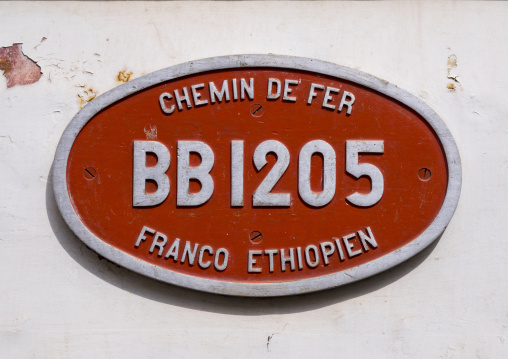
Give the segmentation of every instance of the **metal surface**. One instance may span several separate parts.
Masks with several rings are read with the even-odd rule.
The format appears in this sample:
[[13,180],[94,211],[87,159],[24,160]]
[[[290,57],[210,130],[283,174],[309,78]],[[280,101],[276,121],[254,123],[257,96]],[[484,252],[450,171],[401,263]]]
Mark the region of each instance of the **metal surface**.
[[[89,246],[102,255],[121,265],[148,276],[170,283],[210,292],[234,295],[259,296],[272,296],[296,294],[324,289],[352,282],[383,271],[409,258],[430,244],[446,227],[456,207],[460,192],[461,180],[460,159],[453,138],[441,119],[425,104],[413,96],[387,83],[360,72],[316,60],[280,56],[246,55],[200,60],[176,66],[150,74],[121,86],[97,98],[77,114],[62,136],[54,161],[54,189],[60,211],[72,230]],[[422,233],[400,248],[375,259],[341,271],[302,279],[290,279],[285,281],[253,282],[204,278],[170,270],[137,258],[105,242],[88,229],[78,217],[68,194],[67,171],[69,156],[76,138],[87,123],[102,110],[127,96],[164,82],[207,71],[242,68],[293,69],[315,73],[371,89],[397,101],[413,110],[426,121],[437,137],[444,152],[447,171],[446,193],[438,214]],[[341,245],[338,239],[309,245],[305,248],[286,248],[280,250],[281,271],[286,273],[300,268],[304,257],[308,267],[319,267],[319,253],[323,254],[323,263],[328,264],[333,248],[337,248],[339,259],[356,257],[359,247],[353,247],[351,235],[344,234]],[[354,119],[353,106],[358,106],[360,99],[348,90],[337,96],[339,89],[335,87],[314,86],[307,100],[309,104],[320,93],[325,94],[321,107],[349,115],[348,119]],[[200,268],[209,268],[212,262],[216,271],[225,271],[229,255],[227,249],[203,246],[199,252],[193,242],[182,239],[181,244],[184,249],[183,261],[186,257],[189,263],[196,261]],[[174,98],[176,106],[181,112],[191,108],[191,97],[196,106],[205,104],[206,99],[200,97],[198,90],[206,86],[201,83],[190,87],[190,92],[185,86],[171,93],[165,92],[154,102],[160,104],[162,113],[173,116],[177,115],[175,108],[166,106],[165,99]],[[235,100],[254,100],[254,80],[248,81],[242,79],[231,94],[221,92],[224,99],[230,95]],[[369,225],[357,231],[362,247],[370,253],[378,251],[382,244],[376,241]],[[288,80],[281,83],[272,94],[274,101],[282,95],[282,100],[290,103],[295,102],[295,80]],[[166,236],[155,229],[145,229],[149,234],[153,232],[155,236],[149,251],[160,256],[167,240]],[[249,252],[247,272],[255,273],[258,269],[255,265],[263,251],[255,250]],[[275,254],[272,249],[265,249],[264,253],[269,259],[269,271],[274,272],[273,258]],[[209,163],[208,158],[213,162],[213,153],[203,149],[202,163]],[[278,196],[275,205],[287,206],[287,196]],[[264,154],[257,160],[253,159],[257,168],[263,167]],[[205,182],[210,169],[204,168],[200,175]],[[142,230],[136,244],[141,245],[146,238]],[[364,151],[381,153],[382,146],[373,151],[358,148],[356,153]],[[316,205],[323,205],[327,201],[314,198]],[[374,192],[376,192],[376,175],[372,174]],[[241,207],[242,203],[236,194],[234,203]],[[99,178],[89,183],[100,181],[101,169],[97,167]],[[211,186],[205,186],[204,194],[209,194]],[[330,100],[334,97],[341,99],[335,103]],[[265,105],[263,118],[267,117],[267,109]],[[375,206],[373,199],[365,204]],[[205,197],[195,204],[207,202]],[[303,195],[312,203],[312,196]],[[209,85],[211,93],[218,95]],[[185,168],[193,168],[191,164],[186,164]],[[359,201],[355,205],[366,205]],[[417,178],[417,168],[413,176]],[[263,233],[263,243],[267,235]],[[212,95],[209,103],[214,102]]]

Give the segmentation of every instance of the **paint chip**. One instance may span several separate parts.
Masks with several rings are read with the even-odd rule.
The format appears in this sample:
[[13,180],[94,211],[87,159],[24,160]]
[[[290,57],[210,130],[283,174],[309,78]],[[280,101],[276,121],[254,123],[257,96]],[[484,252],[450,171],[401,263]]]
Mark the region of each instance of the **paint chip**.
[[156,125],[152,126],[153,125],[149,125],[149,129],[145,128],[147,127],[145,126],[144,130],[147,140],[152,140],[157,139],[157,129]]
[[12,46],[0,48],[0,68],[7,80],[7,88],[10,88],[16,85],[26,85],[36,83],[42,76],[41,68],[31,59],[25,55],[23,53],[21,48],[22,44],[13,44]]
[[447,66],[447,79],[452,80],[455,82],[447,84],[447,89],[454,91],[457,89],[456,85],[454,83],[459,84],[460,82],[458,79],[459,75],[456,71],[457,67],[457,57],[454,53],[448,57]]
[[457,56],[454,54],[453,54],[448,57],[448,62],[447,62],[449,69],[457,67]]

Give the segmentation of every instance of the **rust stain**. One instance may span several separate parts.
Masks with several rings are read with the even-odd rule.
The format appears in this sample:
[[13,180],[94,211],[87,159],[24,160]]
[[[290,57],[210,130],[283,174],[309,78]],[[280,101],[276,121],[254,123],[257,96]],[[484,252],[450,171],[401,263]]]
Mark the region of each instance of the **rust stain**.
[[127,72],[125,69],[124,71],[120,71],[117,76],[116,79],[118,82],[124,82],[124,83],[129,81],[132,74],[134,73],[130,72]]
[[2,59],[4,58],[0,59],[0,71],[1,69],[4,73],[5,74],[9,73],[12,69],[12,66],[11,62],[6,59]]
[[448,84],[447,87],[448,89],[453,91],[457,89],[456,88],[454,84],[452,83]]
[[31,59],[22,52],[21,44],[13,44],[12,46],[0,48],[0,68],[7,80],[7,89],[16,85],[25,85],[32,84],[38,81],[42,75],[41,68]]
[[91,88],[87,88],[86,85],[82,85],[84,86],[79,86],[83,88],[82,92],[77,94],[78,100],[80,107],[81,108],[82,108],[89,102],[96,98],[97,94],[98,93]]

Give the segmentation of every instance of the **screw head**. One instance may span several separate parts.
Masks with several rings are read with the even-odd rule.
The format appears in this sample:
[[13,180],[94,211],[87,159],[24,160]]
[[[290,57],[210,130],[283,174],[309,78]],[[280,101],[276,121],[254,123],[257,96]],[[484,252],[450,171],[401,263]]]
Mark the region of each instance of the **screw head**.
[[421,181],[427,181],[431,179],[432,174],[430,170],[431,169],[425,168],[421,168],[418,172],[418,176]]
[[257,231],[252,231],[249,236],[249,238],[251,242],[257,244],[262,242],[263,236],[261,232]]
[[259,117],[263,116],[264,112],[264,107],[260,104],[254,104],[251,108],[251,115],[254,117]]
[[84,178],[88,180],[93,180],[96,178],[97,174],[97,172],[95,168],[91,167],[87,167],[84,169],[83,176]]

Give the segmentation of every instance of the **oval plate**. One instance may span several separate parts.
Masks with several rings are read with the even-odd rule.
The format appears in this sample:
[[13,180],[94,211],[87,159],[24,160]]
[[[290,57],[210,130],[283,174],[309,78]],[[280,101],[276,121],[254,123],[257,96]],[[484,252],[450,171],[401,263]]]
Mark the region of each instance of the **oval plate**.
[[165,282],[198,290],[229,295],[252,296],[282,296],[317,291],[357,281],[397,265],[424,249],[444,231],[457,205],[461,184],[460,158],[452,135],[436,113],[416,97],[386,82],[355,70],[312,59],[267,55],[240,55],[198,60],[154,72],[113,89],[89,103],[74,117],[62,136],[55,155],[53,179],[56,199],[64,219],[77,236],[97,253],[126,268]]

